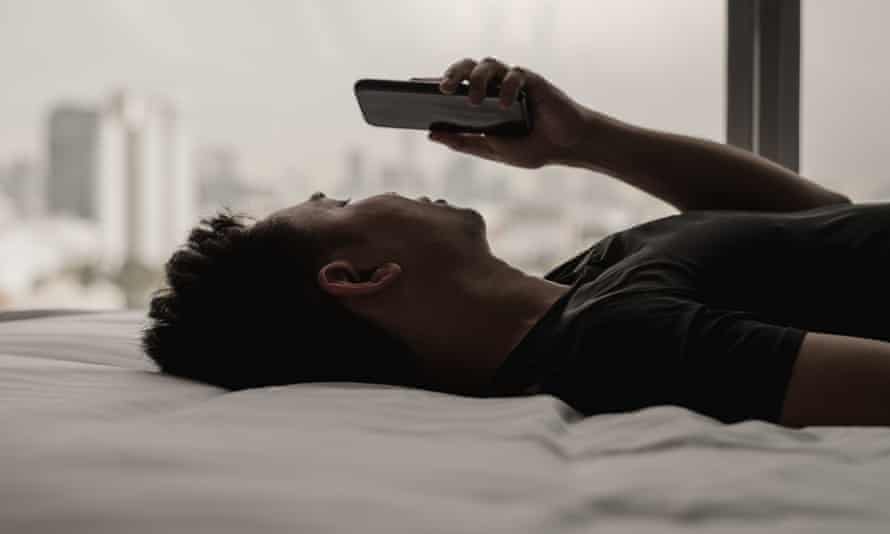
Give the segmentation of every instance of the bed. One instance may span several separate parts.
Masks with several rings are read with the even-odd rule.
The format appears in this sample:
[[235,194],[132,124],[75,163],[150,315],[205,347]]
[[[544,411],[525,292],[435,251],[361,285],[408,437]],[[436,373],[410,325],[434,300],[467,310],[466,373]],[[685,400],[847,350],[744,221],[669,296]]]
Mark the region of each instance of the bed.
[[792,430],[757,421],[727,426],[678,407],[658,407],[631,413],[584,418],[552,396],[480,399],[381,385],[346,383],[305,384],[232,392],[159,374],[137,346],[145,315],[137,310],[93,313],[25,312],[0,314],[0,532],[89,533],[206,532],[222,533],[315,532],[449,533],[584,532],[672,533],[809,532],[890,532],[890,428],[816,428]]

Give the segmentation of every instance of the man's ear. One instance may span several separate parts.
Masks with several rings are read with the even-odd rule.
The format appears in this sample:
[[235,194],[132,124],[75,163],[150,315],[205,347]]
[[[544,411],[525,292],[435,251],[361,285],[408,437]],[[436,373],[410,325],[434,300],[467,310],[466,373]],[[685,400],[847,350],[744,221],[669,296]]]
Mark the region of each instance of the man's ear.
[[370,276],[363,280],[359,272],[351,262],[344,260],[337,260],[323,266],[318,272],[318,282],[322,290],[333,296],[344,297],[351,297],[367,295],[379,292],[385,289],[398,279],[402,271],[400,265],[393,263],[386,263],[376,268]]

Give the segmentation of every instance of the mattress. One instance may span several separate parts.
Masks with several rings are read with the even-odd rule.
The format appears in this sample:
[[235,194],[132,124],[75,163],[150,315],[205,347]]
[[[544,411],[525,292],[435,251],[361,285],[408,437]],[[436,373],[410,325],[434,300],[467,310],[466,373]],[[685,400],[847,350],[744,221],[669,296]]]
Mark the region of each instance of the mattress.
[[585,418],[551,395],[481,399],[390,386],[339,382],[301,384],[232,392],[159,374],[137,345],[145,314],[125,311],[66,314],[23,313],[0,315],[0,532],[89,533],[207,532],[220,533],[301,532],[467,533],[568,532],[688,533],[793,532],[890,532],[890,428],[810,428],[795,431],[759,421],[726,425],[680,408],[667,406]]

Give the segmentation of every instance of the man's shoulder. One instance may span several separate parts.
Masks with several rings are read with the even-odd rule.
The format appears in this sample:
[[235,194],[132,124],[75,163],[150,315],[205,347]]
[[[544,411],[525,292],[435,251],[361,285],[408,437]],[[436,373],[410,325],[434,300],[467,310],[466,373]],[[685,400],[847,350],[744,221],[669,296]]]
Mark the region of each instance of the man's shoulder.
[[606,235],[579,253],[550,270],[545,276],[547,280],[562,282],[568,277],[582,270],[584,266],[595,263],[610,265],[616,263],[628,255],[642,248],[649,240],[658,236],[672,233],[687,220],[697,220],[715,216],[708,212],[686,212],[673,214],[643,222]]
[[573,283],[581,273],[584,267],[600,259],[603,251],[606,247],[608,243],[616,234],[611,234],[603,238],[593,244],[552,269],[544,276],[545,279],[560,283]]

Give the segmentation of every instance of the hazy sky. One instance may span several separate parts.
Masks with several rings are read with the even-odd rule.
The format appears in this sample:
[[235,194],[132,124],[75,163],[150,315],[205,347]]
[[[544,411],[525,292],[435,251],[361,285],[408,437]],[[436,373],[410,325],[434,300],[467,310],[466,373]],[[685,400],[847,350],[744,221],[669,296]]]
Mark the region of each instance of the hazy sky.
[[712,0],[514,2],[469,0],[415,1],[100,1],[0,0],[0,63],[4,68],[4,98],[0,99],[0,158],[39,151],[46,108],[59,99],[96,101],[117,85],[163,94],[173,99],[188,119],[197,145],[219,143],[237,146],[249,171],[272,176],[291,166],[316,172],[338,172],[345,145],[362,143],[379,150],[389,150],[395,133],[364,125],[352,92],[353,83],[360,77],[406,77],[439,74],[453,60],[490,54],[546,73],[580,99],[627,119],[683,128],[701,135],[721,136],[723,125],[723,4]]
[[[439,74],[453,59],[491,54],[542,72],[583,103],[629,122],[724,140],[725,3],[719,0],[592,0],[536,1],[424,0],[320,1],[0,0],[0,66],[3,72],[0,105],[0,162],[21,154],[42,158],[45,113],[55,101],[97,102],[116,86],[165,95],[174,101],[187,120],[197,146],[220,144],[237,147],[249,175],[274,179],[290,168],[318,176],[342,174],[343,153],[351,146],[361,146],[383,157],[397,148],[396,133],[364,125],[352,92],[353,82],[362,77],[402,78]],[[835,176],[842,172],[875,173],[887,152],[888,79],[883,31],[890,3],[877,0],[834,2],[804,1],[803,171]],[[439,147],[423,147],[430,158],[443,154]]]

